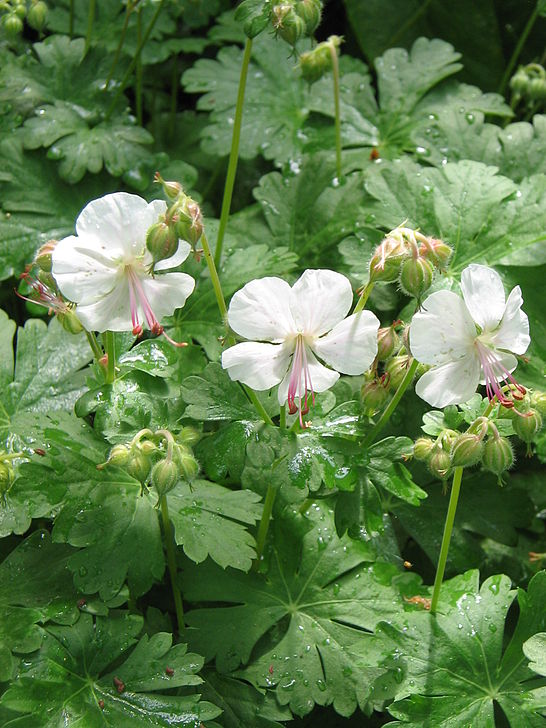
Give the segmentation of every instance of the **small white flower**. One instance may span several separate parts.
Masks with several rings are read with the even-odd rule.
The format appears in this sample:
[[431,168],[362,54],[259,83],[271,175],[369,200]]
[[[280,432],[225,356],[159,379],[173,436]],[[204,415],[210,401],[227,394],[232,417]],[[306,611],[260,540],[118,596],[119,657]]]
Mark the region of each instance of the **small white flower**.
[[433,367],[418,380],[416,393],[430,404],[439,407],[466,402],[471,398],[480,382],[486,385],[487,396],[491,400],[496,396],[499,401],[508,406],[512,404],[502,391],[502,386],[509,383],[524,392],[524,388],[517,384],[511,373],[517,367],[517,359],[513,354],[523,355],[530,344],[528,317],[520,310],[523,302],[519,285],[513,289],[506,300],[501,278],[493,269],[482,265],[472,264],[461,273],[461,287],[464,300],[453,292],[443,290],[432,294],[424,301],[421,312],[415,313],[410,329],[410,346],[412,354],[418,361]]
[[[353,295],[349,280],[341,274],[327,270],[307,270],[292,287],[280,278],[268,277],[251,281],[233,296],[229,307],[228,318],[231,328],[245,338],[259,340],[240,343],[225,351],[222,356],[222,364],[233,380],[239,380],[255,390],[267,390],[279,383],[278,396],[280,405],[288,401],[290,413],[295,414],[299,404],[300,416],[308,411],[308,393],[322,392],[330,388],[339,379],[339,372],[352,375],[361,374],[369,368],[377,354],[377,332],[380,324],[374,313],[363,311],[346,317],[352,305]],[[318,361],[315,354],[332,368],[327,368]]]
[[130,331],[139,336],[143,329],[141,321],[146,322],[150,331],[156,334],[165,333],[160,323],[162,318],[173,313],[176,308],[182,307],[194,288],[195,280],[185,273],[173,272],[155,275],[156,271],[163,271],[180,265],[187,257],[191,248],[187,242],[181,240],[175,255],[156,264],[152,275],[153,258],[146,246],[146,232],[166,210],[166,202],[157,200],[150,203],[136,195],[121,192],[104,196],[89,203],[82,211],[76,221],[76,236],[71,235],[59,241],[52,252],[52,273],[60,290],[66,298],[77,304],[76,312],[84,327],[91,331]]

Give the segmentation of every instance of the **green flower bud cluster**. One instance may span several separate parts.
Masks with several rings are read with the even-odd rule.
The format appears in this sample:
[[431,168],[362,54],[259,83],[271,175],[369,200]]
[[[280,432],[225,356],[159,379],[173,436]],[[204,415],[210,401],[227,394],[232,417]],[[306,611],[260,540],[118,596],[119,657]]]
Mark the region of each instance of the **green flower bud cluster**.
[[[18,295],[29,303],[37,305],[47,309],[49,315],[55,314],[64,329],[70,333],[77,334],[84,329],[74,310],[75,305],[63,296],[58,289],[56,282],[51,273],[51,256],[57,241],[51,240],[40,247],[33,262],[20,277],[22,279],[19,288]],[[24,294],[19,291],[23,290]]]
[[0,25],[3,29],[8,37],[15,37],[22,32],[25,18],[29,26],[37,31],[41,32],[45,26],[46,18],[48,10],[46,3],[41,0],[30,0],[29,4],[24,0],[0,0]]
[[537,63],[532,63],[525,66],[520,66],[510,81],[510,87],[512,91],[514,104],[523,99],[533,103],[540,103],[546,101],[546,71],[543,66]]
[[527,451],[526,453],[529,458],[532,454],[532,443],[541,430],[543,425],[543,419],[546,409],[546,393],[537,390],[523,394],[518,390],[513,389],[509,393],[509,399],[514,405],[503,410],[503,417],[510,419],[516,436],[526,444]]
[[432,284],[435,268],[443,271],[452,253],[452,248],[442,241],[427,237],[421,233],[410,228],[400,226],[390,232],[376,249],[373,254],[369,264],[369,282],[391,282],[398,281],[403,292],[419,301]]
[[106,462],[96,466],[100,470],[108,466],[116,466],[122,468],[131,476],[143,484],[153,488],[160,497],[172,490],[181,479],[190,482],[198,475],[199,465],[193,454],[191,446],[197,442],[201,434],[193,428],[185,427],[175,436],[167,430],[160,429],[154,432],[148,429],[141,430],[129,443],[113,445]]
[[325,41],[320,43],[312,50],[301,54],[299,58],[299,65],[303,78],[310,84],[314,83],[324,76],[332,67],[332,53],[339,54],[339,48],[343,40],[342,36],[332,35]]
[[303,37],[311,37],[320,23],[322,11],[322,0],[284,0],[273,7],[271,14],[271,20],[275,33],[288,43],[289,45],[293,46]]
[[195,252],[195,247],[203,232],[203,222],[200,207],[192,198],[185,194],[181,185],[175,181],[164,181],[160,174],[156,173],[154,181],[162,185],[163,189],[171,204],[163,217],[148,229],[146,241],[147,248],[152,255],[155,263],[168,258],[176,253],[179,240],[186,240]]

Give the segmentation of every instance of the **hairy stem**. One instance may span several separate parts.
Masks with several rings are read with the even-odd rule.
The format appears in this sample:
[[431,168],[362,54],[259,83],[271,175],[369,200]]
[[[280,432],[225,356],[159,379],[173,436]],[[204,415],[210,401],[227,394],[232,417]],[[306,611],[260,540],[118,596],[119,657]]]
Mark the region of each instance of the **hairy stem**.
[[87,338],[93,353],[95,360],[98,361],[102,358],[103,352],[101,348],[98,343],[97,339],[94,333],[84,329]]
[[260,521],[256,538],[256,557],[252,564],[252,568],[254,571],[258,571],[262,560],[265,543],[271,520],[271,516],[273,507],[277,492],[277,488],[270,483],[267,488],[261,520]]
[[341,129],[340,106],[339,64],[338,59],[337,48],[332,44],[330,44],[330,51],[332,62],[334,89],[335,122],[336,144],[336,171],[338,183],[339,181],[340,183],[342,174],[341,157]]
[[353,313],[357,313],[363,309],[366,304],[375,284],[373,281],[369,281],[362,292],[356,305],[354,309]]
[[463,467],[456,467],[454,471],[453,480],[448,509],[445,523],[440,552],[431,601],[430,612],[435,614],[437,606],[441,587],[445,570],[454,521],[458,502],[462,479]]
[[224,238],[230,211],[233,191],[237,167],[244,101],[248,71],[251,56],[252,46],[252,40],[247,38],[245,46],[240,75],[234,121],[231,147],[224,189],[219,226],[215,251],[215,262],[218,267],[221,259]]
[[362,445],[363,449],[367,449],[376,439],[387,424],[400,401],[407,388],[413,379],[418,364],[417,360],[413,359],[403,379],[389,404],[385,409],[377,422],[371,431],[369,432]]
[[537,2],[535,7],[524,28],[503,75],[498,91],[499,94],[504,94],[506,87],[511,76],[516,63],[520,55],[524,45],[531,31],[539,13],[539,2]]
[[176,613],[178,629],[179,634],[183,634],[185,626],[182,597],[177,582],[177,572],[175,550],[174,536],[169,515],[167,500],[164,494],[160,499],[160,507],[164,531],[164,535],[168,567],[172,592]]

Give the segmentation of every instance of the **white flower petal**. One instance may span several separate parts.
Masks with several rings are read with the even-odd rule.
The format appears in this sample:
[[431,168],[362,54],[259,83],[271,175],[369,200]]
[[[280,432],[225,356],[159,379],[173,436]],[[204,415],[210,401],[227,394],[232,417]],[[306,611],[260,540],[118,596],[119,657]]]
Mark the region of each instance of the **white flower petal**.
[[162,260],[155,264],[154,269],[156,271],[161,271],[171,269],[177,267],[186,260],[191,250],[190,244],[183,240],[179,240],[177,251],[170,257]]
[[370,367],[377,354],[377,335],[379,324],[377,317],[370,311],[362,311],[348,317],[339,323],[327,334],[315,342],[312,347],[315,353],[328,364],[340,372],[353,375],[361,374]]
[[320,269],[318,270],[306,270],[292,288],[290,296],[290,307],[298,331],[307,335],[320,336],[330,330],[338,323],[344,319],[351,307],[353,299],[353,294],[350,282],[345,276],[330,270]]
[[276,277],[264,277],[266,278],[252,280],[234,294],[229,305],[228,320],[232,329],[245,338],[280,342],[288,335],[295,332],[295,325],[289,307],[290,286],[283,280]]
[[412,355],[420,362],[427,364],[442,364],[462,358],[470,352],[477,334],[475,325],[463,300],[453,292],[443,290],[431,294],[423,303],[422,310],[414,315],[410,327],[410,347]]
[[100,241],[107,246],[112,255],[126,255],[141,254],[145,242],[147,229],[158,220],[159,215],[166,211],[166,203],[160,200],[156,200],[149,204],[140,196],[122,192],[107,195],[92,201],[81,212],[76,222],[76,232],[83,242],[89,240]]
[[174,272],[153,277],[141,278],[141,284],[147,299],[156,318],[160,322],[164,317],[172,314],[175,309],[183,307],[187,299],[194,289],[195,285],[195,280],[189,275],[184,273]]
[[96,331],[103,332],[108,330],[115,331],[131,331],[133,327],[131,316],[128,282],[124,276],[108,294],[104,295],[95,302],[83,305],[77,305],[76,313],[84,327],[89,331]]
[[420,377],[415,389],[417,395],[433,406],[442,408],[452,404],[461,404],[469,400],[475,392],[479,382],[481,366],[476,355],[469,355],[463,358],[433,368]]
[[[307,347],[306,352],[308,368],[308,379],[307,383],[308,391],[321,392],[325,391],[332,387],[339,378],[339,372],[327,368],[320,364],[309,348]],[[280,404],[286,404],[288,397],[288,391],[291,372],[291,367],[280,384],[278,391],[278,399]],[[300,391],[304,397],[305,390],[305,375],[303,369],[301,373],[299,392]]]
[[496,271],[486,266],[471,263],[461,274],[461,288],[466,305],[474,321],[485,331],[492,331],[497,327],[503,315],[505,307],[505,294],[502,280]]
[[54,248],[52,255],[52,274],[60,290],[64,296],[73,302],[87,304],[95,301],[102,296],[111,292],[116,285],[122,272],[119,266],[102,253],[95,240],[89,245],[84,245],[80,239],[74,236],[70,236],[59,241]]
[[[499,364],[494,368],[496,381],[501,382],[505,380],[506,372],[511,373],[516,369],[518,362],[515,356],[509,353],[495,351],[491,353]],[[486,380],[483,376],[483,368],[480,375],[480,384],[486,384]]]
[[530,344],[529,327],[528,317],[521,309],[523,302],[521,294],[521,290],[518,285],[511,292],[508,297],[504,313],[499,327],[490,339],[496,348],[506,349],[520,355],[524,354]]
[[240,381],[257,391],[267,390],[279,383],[282,379],[287,370],[291,353],[289,349],[281,345],[253,342],[242,342],[224,351],[222,355],[222,365],[228,372],[231,379]]

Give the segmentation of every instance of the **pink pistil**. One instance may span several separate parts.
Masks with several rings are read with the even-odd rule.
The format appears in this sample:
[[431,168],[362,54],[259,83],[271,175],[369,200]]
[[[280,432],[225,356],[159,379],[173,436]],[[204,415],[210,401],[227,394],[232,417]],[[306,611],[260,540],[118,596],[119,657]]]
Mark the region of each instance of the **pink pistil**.
[[[313,406],[315,401],[315,394],[313,389],[307,357],[306,347],[303,341],[303,337],[298,335],[296,341],[288,390],[288,408],[290,414],[294,414],[299,410],[299,418],[300,424],[303,428],[303,421],[302,416],[309,412],[308,392],[311,392]],[[302,374],[303,376],[303,390],[302,387]],[[296,398],[298,398],[298,406],[296,403]]]
[[524,395],[526,392],[525,388],[520,385],[502,363],[501,359],[488,347],[477,341],[475,341],[476,349],[481,364],[486,385],[486,389],[487,397],[491,403],[496,396],[499,403],[506,408],[513,408],[514,406],[512,399],[508,398],[503,391],[502,383]]
[[127,266],[126,271],[128,279],[131,315],[133,326],[132,333],[137,336],[141,335],[143,331],[142,325],[140,324],[138,306],[140,305],[149,328],[152,333],[158,335],[162,335],[173,345],[177,347],[184,347],[188,345],[186,342],[177,342],[167,335],[155,315],[148,300],[140,279],[131,266]]

